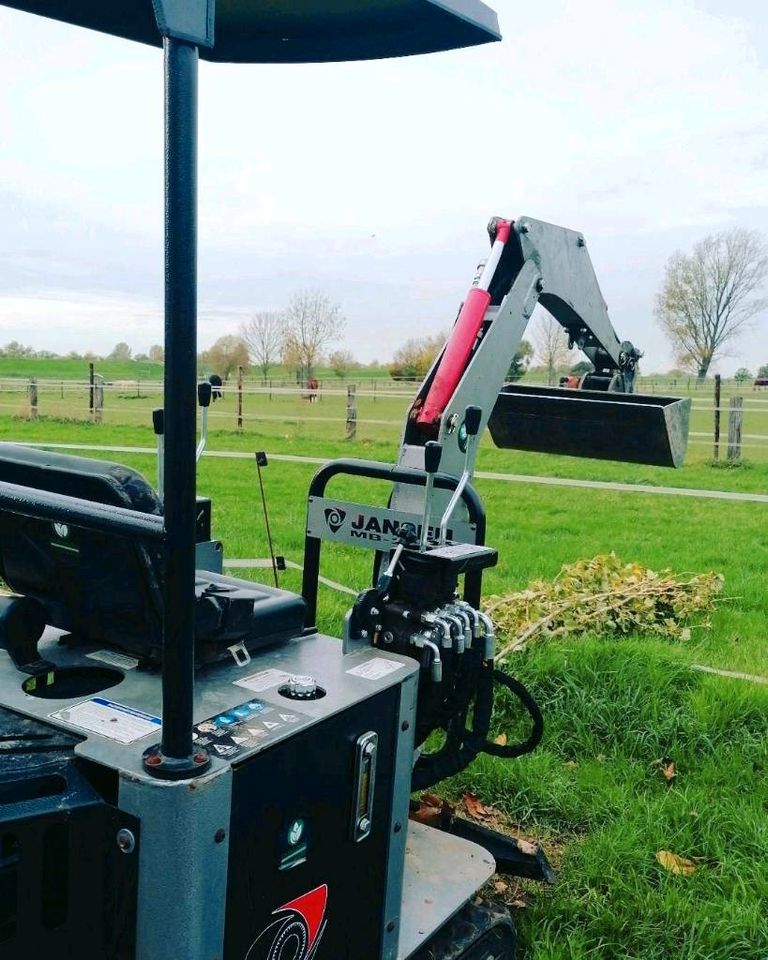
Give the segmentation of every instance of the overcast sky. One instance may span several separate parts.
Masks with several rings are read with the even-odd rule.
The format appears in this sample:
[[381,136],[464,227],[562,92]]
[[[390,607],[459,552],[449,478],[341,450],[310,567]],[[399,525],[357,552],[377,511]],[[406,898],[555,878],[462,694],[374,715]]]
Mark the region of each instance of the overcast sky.
[[[491,215],[527,215],[584,231],[616,331],[645,350],[644,372],[664,370],[674,362],[651,312],[667,256],[712,232],[738,225],[768,232],[768,8],[763,0],[495,0],[505,38],[501,44],[428,57],[372,63],[304,66],[201,66],[200,345],[205,347],[256,309],[281,307],[296,289],[318,287],[340,303],[347,318],[346,346],[362,360],[385,359],[407,337],[448,328],[486,248],[485,224]],[[107,352],[121,339],[140,352],[162,339],[162,52],[0,8],[0,344],[16,339],[41,349]],[[768,319],[764,318],[717,367],[722,373],[768,361]]]

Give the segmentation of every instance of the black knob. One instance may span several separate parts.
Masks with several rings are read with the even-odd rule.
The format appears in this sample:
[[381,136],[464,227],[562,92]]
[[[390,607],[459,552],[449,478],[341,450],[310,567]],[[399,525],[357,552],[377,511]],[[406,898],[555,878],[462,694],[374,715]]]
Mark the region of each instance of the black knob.
[[468,436],[476,436],[479,432],[482,413],[482,409],[476,406],[467,406],[465,413],[465,419],[464,424]]
[[197,387],[199,405],[202,407],[207,407],[211,404],[212,388],[211,383],[207,381],[201,381]]
[[438,471],[440,464],[442,452],[442,447],[440,443],[436,441],[428,441],[425,445],[425,471],[430,474],[434,474]]
[[152,416],[153,428],[155,435],[160,436],[164,434],[164,412],[163,408],[157,408],[152,411]]

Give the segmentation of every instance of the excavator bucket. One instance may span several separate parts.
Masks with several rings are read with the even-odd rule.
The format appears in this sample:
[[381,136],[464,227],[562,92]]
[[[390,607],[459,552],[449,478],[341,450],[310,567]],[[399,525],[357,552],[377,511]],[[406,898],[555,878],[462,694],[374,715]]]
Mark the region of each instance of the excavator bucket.
[[497,447],[671,467],[681,467],[686,453],[691,400],[659,396],[509,384],[500,393],[488,425],[493,440]]

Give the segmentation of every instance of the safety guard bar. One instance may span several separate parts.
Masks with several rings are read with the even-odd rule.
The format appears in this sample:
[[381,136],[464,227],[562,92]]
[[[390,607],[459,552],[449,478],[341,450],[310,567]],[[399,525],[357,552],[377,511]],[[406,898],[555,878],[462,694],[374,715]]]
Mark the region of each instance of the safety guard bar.
[[[314,475],[309,488],[309,497],[322,497],[330,480],[339,475],[352,476],[422,486],[426,486],[426,471],[381,462],[353,459],[337,459],[325,465]],[[302,592],[306,605],[306,628],[315,628],[322,539],[307,534],[305,538]],[[485,508],[479,495],[471,484],[466,484],[461,498],[467,509],[470,522],[475,525],[475,544],[485,545],[486,525]],[[464,587],[464,599],[474,607],[479,607],[482,591],[482,571],[466,573]],[[439,473],[434,475],[434,486],[440,489],[455,490],[459,482],[456,477]]]

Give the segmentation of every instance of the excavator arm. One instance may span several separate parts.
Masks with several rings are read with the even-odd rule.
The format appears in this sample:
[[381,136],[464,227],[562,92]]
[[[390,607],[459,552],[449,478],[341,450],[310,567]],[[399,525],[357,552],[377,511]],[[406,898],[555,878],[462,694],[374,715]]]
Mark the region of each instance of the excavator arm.
[[[440,471],[457,476],[473,474],[476,446],[466,431],[467,408],[480,409],[478,435],[489,425],[496,446],[676,466],[681,465],[686,446],[690,401],[656,396],[646,398],[633,392],[640,352],[628,341],[620,341],[610,320],[582,233],[526,217],[513,221],[495,218],[490,223],[491,254],[480,265],[445,347],[427,375],[407,416],[398,464],[424,469],[424,446],[430,440],[441,444]],[[507,372],[538,302],[562,325],[571,345],[577,345],[593,363],[594,371],[585,379],[583,391],[505,384]],[[415,510],[420,495],[411,488],[395,487],[392,500],[394,509]],[[436,494],[433,518],[441,516],[444,505]]]

